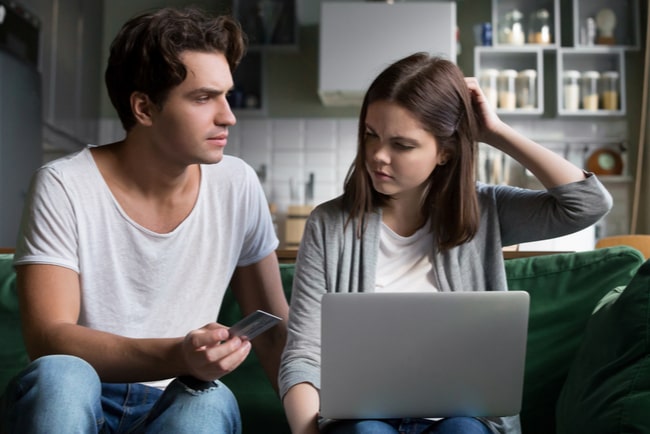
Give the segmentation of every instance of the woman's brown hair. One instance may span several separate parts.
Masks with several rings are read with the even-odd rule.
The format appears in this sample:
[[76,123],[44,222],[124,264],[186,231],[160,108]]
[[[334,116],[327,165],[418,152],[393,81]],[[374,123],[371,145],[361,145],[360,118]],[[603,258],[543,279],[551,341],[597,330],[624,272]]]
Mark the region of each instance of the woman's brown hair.
[[365,122],[368,106],[376,101],[384,101],[398,104],[418,119],[423,128],[435,137],[439,151],[448,157],[446,163],[435,168],[428,179],[428,184],[421,202],[421,211],[423,218],[431,220],[434,238],[439,250],[444,251],[471,240],[478,230],[479,214],[474,171],[478,121],[472,106],[470,93],[461,70],[450,61],[423,53],[415,53],[392,64],[377,76],[370,86],[364,98],[359,118],[357,154],[346,177],[344,188],[344,202],[349,214],[349,222],[357,218],[358,224],[356,229],[359,236],[363,234],[366,215],[387,204],[391,198],[375,190],[366,168],[365,155]]

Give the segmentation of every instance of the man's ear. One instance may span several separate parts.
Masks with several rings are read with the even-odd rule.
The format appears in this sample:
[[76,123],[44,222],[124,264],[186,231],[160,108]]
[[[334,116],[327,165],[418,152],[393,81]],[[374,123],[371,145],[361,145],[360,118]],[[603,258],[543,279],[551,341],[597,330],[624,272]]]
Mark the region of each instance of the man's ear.
[[152,122],[152,113],[155,108],[155,106],[152,102],[147,95],[142,92],[134,92],[131,94],[130,101],[131,109],[135,118],[137,122],[145,126],[150,126]]

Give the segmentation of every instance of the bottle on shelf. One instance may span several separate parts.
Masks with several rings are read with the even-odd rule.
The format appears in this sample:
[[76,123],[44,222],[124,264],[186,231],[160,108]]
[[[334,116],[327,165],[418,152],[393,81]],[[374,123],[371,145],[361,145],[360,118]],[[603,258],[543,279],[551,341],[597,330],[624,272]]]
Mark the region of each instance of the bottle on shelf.
[[599,88],[600,72],[591,70],[582,73],[581,80],[581,91],[582,109],[589,111],[595,111],[599,109]]
[[523,14],[518,9],[514,9],[507,13],[504,18],[504,23],[500,32],[499,42],[503,44],[518,45],[523,45],[526,39],[522,19],[523,21]]
[[547,9],[539,9],[531,14],[529,21],[528,38],[528,43],[537,44],[550,44],[552,41],[549,22],[550,15]]
[[482,70],[479,75],[479,85],[491,106],[496,110],[498,103],[498,89],[497,84],[499,73],[498,69],[491,68],[487,68]]
[[509,110],[514,110],[516,107],[516,79],[518,74],[516,70],[512,69],[505,69],[500,71],[498,79],[498,105],[500,109]]
[[619,73],[616,71],[606,71],[601,74],[602,88],[602,99],[603,109],[608,110],[619,110]]
[[575,70],[566,70],[563,74],[563,108],[568,111],[575,111],[579,110],[580,104],[580,79],[581,75],[579,71]]
[[537,107],[536,95],[537,83],[537,71],[533,69],[527,69],[519,72],[517,76],[516,83],[517,105],[518,108],[527,109],[533,109]]

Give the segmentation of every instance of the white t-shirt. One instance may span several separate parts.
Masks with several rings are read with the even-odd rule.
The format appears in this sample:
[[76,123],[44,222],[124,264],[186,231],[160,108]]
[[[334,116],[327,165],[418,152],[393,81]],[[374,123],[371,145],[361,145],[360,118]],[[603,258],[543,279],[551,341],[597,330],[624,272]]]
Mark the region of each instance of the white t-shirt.
[[429,230],[429,224],[426,224],[412,235],[407,237],[401,236],[393,231],[382,222],[380,229],[380,235],[375,292],[405,292],[436,291],[436,278],[433,263],[432,250],[433,236]]
[[159,337],[177,337],[217,319],[223,297],[235,268],[255,263],[274,251],[278,244],[265,196],[253,169],[240,159],[228,155],[215,165],[202,165],[199,194],[194,208],[184,221],[170,233],[160,234],[146,229],[127,216],[113,196],[95,164],[89,147],[76,153],[45,165],[35,174],[27,200],[15,260],[15,265],[39,263],[66,267],[79,273],[82,294],[79,325],[134,338]]

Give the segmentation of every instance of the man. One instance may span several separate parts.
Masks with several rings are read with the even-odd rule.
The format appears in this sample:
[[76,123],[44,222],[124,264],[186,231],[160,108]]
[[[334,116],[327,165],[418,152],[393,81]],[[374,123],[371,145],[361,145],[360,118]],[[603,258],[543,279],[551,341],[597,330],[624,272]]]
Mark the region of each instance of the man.
[[[5,419],[9,432],[115,432],[226,433],[242,431],[236,399],[218,379],[235,369],[248,355],[252,343],[229,335],[227,328],[214,322],[229,283],[245,315],[260,308],[286,319],[288,308],[282,287],[275,250],[278,244],[264,194],[253,170],[240,159],[224,155],[229,127],[236,123],[225,96],[233,86],[232,73],[244,53],[244,37],[238,24],[229,17],[210,18],[197,10],[166,8],[128,20],[113,42],[105,76],[108,92],[127,134],[124,141],[88,148],[44,166],[36,174],[27,200],[15,261],[25,345],[33,361],[7,389]],[[271,381],[277,390],[277,372],[287,328],[281,323],[252,342]]]

